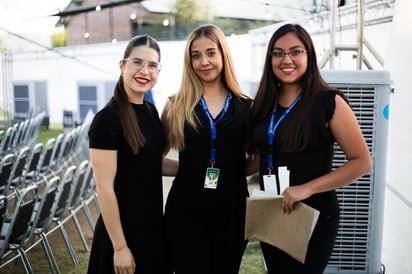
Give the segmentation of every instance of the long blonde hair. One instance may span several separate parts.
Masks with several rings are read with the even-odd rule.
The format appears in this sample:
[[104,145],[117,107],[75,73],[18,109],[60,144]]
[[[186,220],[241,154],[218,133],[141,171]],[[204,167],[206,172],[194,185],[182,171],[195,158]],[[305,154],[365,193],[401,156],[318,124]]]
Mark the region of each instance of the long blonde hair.
[[193,41],[203,37],[209,38],[217,44],[222,54],[223,62],[222,78],[224,86],[231,91],[234,96],[238,98],[244,98],[248,97],[242,91],[236,77],[234,67],[229,48],[226,41],[224,33],[213,24],[202,25],[194,29],[188,37],[185,49],[184,58],[183,74],[180,87],[176,95],[173,99],[169,113],[166,114],[169,122],[168,126],[169,132],[169,146],[180,151],[184,150],[184,126],[186,121],[193,129],[197,129],[196,121],[197,119],[194,109],[198,103],[203,93],[203,89],[201,81],[197,76],[192,66],[191,57],[191,48]]

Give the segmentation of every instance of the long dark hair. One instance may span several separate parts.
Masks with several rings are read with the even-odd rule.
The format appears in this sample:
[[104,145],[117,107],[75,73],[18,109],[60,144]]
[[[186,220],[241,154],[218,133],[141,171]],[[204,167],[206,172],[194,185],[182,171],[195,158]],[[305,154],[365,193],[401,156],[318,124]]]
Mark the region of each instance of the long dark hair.
[[302,87],[302,97],[299,104],[295,107],[294,114],[290,117],[290,122],[282,135],[280,143],[282,148],[286,151],[296,151],[301,149],[306,145],[308,138],[308,123],[309,115],[307,115],[311,110],[315,98],[321,89],[332,89],[321,76],[317,63],[316,52],[311,38],[308,32],[302,26],[295,24],[286,24],[277,29],[270,39],[267,49],[263,72],[251,111],[251,128],[262,122],[270,116],[274,104],[279,96],[281,82],[273,72],[271,60],[271,52],[276,41],[281,37],[288,33],[294,33],[299,40],[304,44],[308,59],[306,71],[299,81]]
[[[143,134],[140,129],[139,124],[132,106],[129,102],[127,94],[125,90],[122,76],[121,74],[118,80],[114,89],[114,93],[111,99],[108,104],[114,104],[117,106],[119,118],[123,129],[123,135],[125,139],[127,144],[132,148],[133,153],[137,154],[145,142],[145,138]],[[124,52],[123,59],[128,58],[133,48],[140,46],[145,45],[155,50],[159,53],[159,59],[160,57],[160,48],[157,42],[154,38],[149,35],[142,35],[136,36],[129,40],[129,42]]]

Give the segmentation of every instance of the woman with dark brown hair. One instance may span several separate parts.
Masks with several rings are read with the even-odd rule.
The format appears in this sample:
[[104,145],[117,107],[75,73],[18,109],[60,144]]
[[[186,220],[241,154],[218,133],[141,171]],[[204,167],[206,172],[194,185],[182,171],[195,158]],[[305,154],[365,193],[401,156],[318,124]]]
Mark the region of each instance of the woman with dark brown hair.
[[163,222],[162,162],[165,166],[164,174],[167,175],[174,163],[163,158],[165,146],[165,139],[157,110],[152,104],[143,100],[145,93],[155,86],[160,70],[160,51],[157,41],[147,34],[131,38],[126,48],[123,58],[119,63],[121,75],[114,90],[114,95],[105,107],[96,114],[90,128],[89,137],[90,156],[96,182],[98,197],[101,208],[101,213],[96,224],[88,269],[88,273],[142,273],[158,274],[163,272],[163,240],[162,236]]
[[[287,184],[283,192],[282,210],[287,214],[292,211],[296,202],[301,201],[320,211],[319,218],[309,243],[305,263],[302,264],[281,250],[266,243],[261,243],[265,261],[270,274],[278,273],[285,274],[318,274],[323,273],[332,252],[339,222],[339,205],[335,189],[345,186],[371,170],[371,160],[369,151],[354,113],[342,93],[329,86],[322,78],[317,63],[315,49],[310,36],[301,25],[287,24],[276,30],[269,42],[262,76],[251,112],[251,150],[257,160],[255,168],[259,173],[260,186],[263,191],[265,184],[273,184],[273,188],[280,190],[280,185]],[[335,144],[339,145],[346,156],[347,162],[332,171],[332,162]],[[280,178],[288,178],[287,182],[280,182]],[[272,174],[277,176],[266,176]]]

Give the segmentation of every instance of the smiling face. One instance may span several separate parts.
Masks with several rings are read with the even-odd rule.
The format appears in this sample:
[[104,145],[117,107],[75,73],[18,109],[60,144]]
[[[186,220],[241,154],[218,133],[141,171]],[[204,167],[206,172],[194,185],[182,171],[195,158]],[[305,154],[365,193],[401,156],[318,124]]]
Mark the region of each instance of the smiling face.
[[[272,58],[271,63],[273,72],[283,85],[294,84],[298,84],[301,78],[305,74],[308,65],[306,49],[302,41],[298,39],[296,35],[292,32],[288,32],[277,40],[272,47],[272,51],[288,53],[296,53],[294,54],[286,54],[285,56],[281,57],[272,54]],[[299,54],[295,54],[299,51]]]
[[[145,45],[141,45],[133,48],[130,53],[126,60],[120,61],[120,67],[123,79],[124,87],[130,102],[141,103],[143,100],[144,94],[148,91],[153,88],[157,81],[159,73],[159,70],[153,69],[150,68],[150,61],[159,62],[160,55],[156,50]],[[133,60],[137,60],[133,58],[138,58],[143,60],[143,67],[138,66]]]
[[190,51],[191,57],[191,63],[196,75],[200,78],[202,82],[207,82],[209,83],[219,81],[221,80],[221,74],[223,67],[223,59],[221,51],[217,43],[206,37],[202,36],[192,42]]

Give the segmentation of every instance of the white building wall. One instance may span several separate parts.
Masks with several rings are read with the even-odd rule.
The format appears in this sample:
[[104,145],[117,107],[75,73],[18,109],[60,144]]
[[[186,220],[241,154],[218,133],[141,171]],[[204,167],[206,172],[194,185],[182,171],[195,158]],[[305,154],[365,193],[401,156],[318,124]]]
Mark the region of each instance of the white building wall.
[[[63,116],[63,110],[71,110],[76,112],[78,107],[78,84],[93,83],[97,85],[107,82],[116,82],[120,74],[119,61],[128,42],[120,42],[115,44],[98,44],[86,46],[59,48],[54,51],[41,50],[34,52],[28,52],[14,53],[12,65],[13,83],[27,83],[33,81],[46,81],[48,85],[48,99],[50,123],[62,123]],[[182,72],[185,41],[173,41],[171,42],[160,42],[162,69],[157,83],[153,90],[153,94],[157,107],[161,111],[168,96],[176,92],[179,87]],[[246,34],[241,36],[227,37],[231,48],[235,65],[240,81],[245,83],[250,76],[250,55],[249,38]]]
[[[63,115],[63,110],[71,110],[77,113],[78,105],[78,84],[91,83],[100,86],[105,82],[116,82],[119,76],[119,61],[122,57],[127,42],[123,41],[115,44],[95,44],[88,46],[82,46],[59,48],[54,51],[47,51],[43,49],[33,52],[13,53],[12,73],[14,82],[35,81],[48,81],[48,99],[50,123],[62,123]],[[266,49],[266,44],[270,37],[264,38],[265,44],[259,43],[254,36],[248,34],[227,37],[232,56],[239,81],[247,94],[253,96],[255,93],[256,85],[260,78],[262,66]],[[153,90],[153,94],[157,108],[161,111],[168,96],[174,94],[179,87],[182,71],[185,41],[160,42],[162,69],[157,83]],[[383,57],[387,50],[389,39],[381,39],[390,35],[391,23],[365,27],[365,36],[374,47]],[[335,60],[335,69],[356,69],[356,60],[351,57],[355,52],[342,52]],[[314,35],[313,38],[320,61],[329,47],[329,37],[326,33],[322,35]],[[356,44],[356,30],[350,30],[341,35],[337,36],[337,42],[342,41],[346,44]],[[373,62],[377,69],[382,69],[376,61]],[[99,102],[99,108],[103,106],[104,102]],[[369,55],[368,60],[374,61]]]

